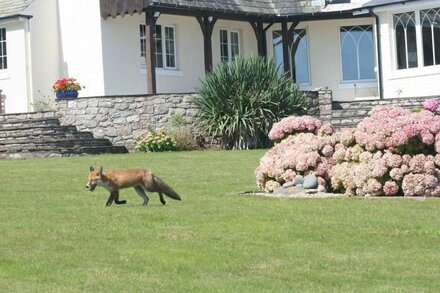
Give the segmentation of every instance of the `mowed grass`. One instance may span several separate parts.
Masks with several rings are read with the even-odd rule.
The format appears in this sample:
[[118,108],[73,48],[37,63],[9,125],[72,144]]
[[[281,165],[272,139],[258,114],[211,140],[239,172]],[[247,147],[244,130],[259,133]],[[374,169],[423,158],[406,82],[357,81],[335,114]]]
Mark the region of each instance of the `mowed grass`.
[[[254,171],[264,150],[251,151],[218,151],[90,156],[86,157],[0,161],[0,286],[2,292],[212,292],[360,291],[381,292],[397,291],[418,292],[438,291],[440,283],[440,201],[435,199],[423,201],[400,199],[385,199],[373,200],[358,198],[314,199],[280,199],[238,195],[242,191],[256,190]],[[128,201],[127,205],[104,207],[108,194],[102,187],[91,193],[85,187],[89,165],[111,169],[140,167],[150,169],[182,195],[182,202],[167,199],[168,204],[162,207],[156,194],[150,194],[149,206],[142,206],[142,201],[132,189],[121,191],[121,198]]]

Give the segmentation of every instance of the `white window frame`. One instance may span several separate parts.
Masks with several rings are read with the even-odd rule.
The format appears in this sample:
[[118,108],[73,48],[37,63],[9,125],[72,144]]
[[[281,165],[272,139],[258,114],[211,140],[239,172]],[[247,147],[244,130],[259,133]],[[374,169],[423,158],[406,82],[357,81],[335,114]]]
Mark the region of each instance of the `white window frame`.
[[[373,49],[374,59],[374,66],[377,67],[377,62],[375,38],[375,29],[373,24],[369,23],[363,23],[361,24],[348,24],[340,25],[338,30],[339,40],[340,67],[340,82],[339,89],[363,88],[369,88],[377,86],[377,77],[372,79],[360,79],[346,80],[344,79],[343,64],[342,47],[342,43],[341,32],[343,27],[352,27],[371,26],[372,34]],[[358,68],[359,71],[359,65]],[[359,56],[358,57],[359,60]]]
[[[156,63],[155,68],[155,69],[160,71],[164,71],[168,70],[173,71],[177,70],[177,60],[178,62],[177,55],[176,33],[176,29],[175,25],[165,24],[156,24],[156,26],[161,26],[161,32],[162,54],[162,62],[163,66],[162,67],[158,67]],[[165,36],[165,28],[172,28],[173,32],[173,38],[174,62],[175,66],[171,67],[166,65],[166,54],[167,56],[165,44],[166,43]],[[142,57],[142,49],[140,53],[141,61],[141,65],[144,69],[146,67],[146,63],[145,58]],[[139,37],[139,41],[141,44],[141,40],[145,39],[145,44],[148,45],[148,41],[145,36],[145,34],[143,38],[140,34]],[[140,26],[144,26],[147,30],[147,26],[143,23],[141,23]]]
[[236,56],[240,56],[241,54],[241,35],[239,30],[229,29],[224,28],[220,28],[219,33],[220,56],[220,61],[224,61],[222,59],[221,44],[222,46],[221,39],[221,32],[226,30],[228,38],[227,42],[228,48],[228,61],[226,62],[230,62],[233,60],[232,53],[232,48],[231,35],[232,33],[236,33],[238,37],[238,55]]

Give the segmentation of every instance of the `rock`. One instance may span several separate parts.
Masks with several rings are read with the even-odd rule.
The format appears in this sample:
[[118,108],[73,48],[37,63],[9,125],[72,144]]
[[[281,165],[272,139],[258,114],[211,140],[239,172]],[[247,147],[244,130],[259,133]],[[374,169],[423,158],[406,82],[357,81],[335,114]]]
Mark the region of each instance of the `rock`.
[[295,182],[293,181],[289,181],[291,182],[287,182],[282,185],[284,188],[289,188],[287,187],[295,186]]
[[298,176],[295,176],[294,180],[294,184],[296,185],[303,184],[304,182],[304,177],[300,175],[296,175]]
[[303,186],[305,189],[316,189],[318,186],[318,180],[315,174],[311,174],[304,177],[304,181]]
[[322,193],[326,193],[327,192],[327,188],[326,190],[325,186],[321,185],[319,185],[317,189],[318,191],[318,192]]

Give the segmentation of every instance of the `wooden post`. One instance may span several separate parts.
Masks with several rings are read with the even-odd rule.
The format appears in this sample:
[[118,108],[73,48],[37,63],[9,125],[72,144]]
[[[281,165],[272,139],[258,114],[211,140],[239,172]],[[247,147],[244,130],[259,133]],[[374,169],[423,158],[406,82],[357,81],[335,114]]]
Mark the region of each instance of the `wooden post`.
[[148,94],[157,94],[156,82],[155,59],[154,38],[155,28],[156,22],[158,17],[154,17],[154,11],[146,11],[146,30],[145,34],[146,42],[146,58],[145,63],[146,61],[147,75],[147,86]]
[[295,28],[299,23],[299,21],[294,21],[289,28],[288,30],[287,25],[287,21],[282,21],[281,25],[282,29],[282,37],[283,55],[283,59],[284,71],[287,76],[291,76],[290,55],[289,49],[291,45],[293,40],[292,36]]
[[212,34],[215,22],[217,21],[217,18],[215,18],[208,16],[197,16],[196,18],[200,25],[202,32],[204,40],[204,54],[205,72],[211,72],[213,67],[212,48]]
[[267,27],[265,30],[263,27],[263,23],[259,21],[255,22],[250,22],[256,36],[259,56],[267,57],[267,42],[266,33]]

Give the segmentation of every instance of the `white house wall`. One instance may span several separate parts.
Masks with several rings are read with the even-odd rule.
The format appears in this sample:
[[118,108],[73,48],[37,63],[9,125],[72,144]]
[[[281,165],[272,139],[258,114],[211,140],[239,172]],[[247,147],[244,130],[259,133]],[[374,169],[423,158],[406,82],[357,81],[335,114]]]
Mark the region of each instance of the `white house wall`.
[[60,42],[62,49],[62,70],[61,75],[76,78],[85,87],[80,93],[81,96],[97,96],[105,94],[104,85],[103,58],[103,47],[101,35],[101,22],[99,1],[81,0],[58,0],[59,6],[59,22],[61,38]]
[[[412,5],[404,5],[405,9],[395,9],[391,12],[378,12],[381,21],[382,39],[382,54],[383,66],[384,88],[384,98],[408,97],[439,96],[440,92],[440,65],[424,67],[419,64],[419,68],[414,68],[397,70],[397,61],[395,45],[395,36],[393,26],[393,14],[398,13],[412,11],[419,9],[436,8],[440,7],[440,1],[418,1],[410,3]],[[418,49],[418,54],[422,54],[422,50]]]
[[7,57],[8,67],[6,70],[0,70],[0,90],[2,90],[2,95],[5,100],[5,109],[6,113],[28,112],[30,108],[28,97],[28,78],[26,68],[26,42],[25,23],[22,21],[15,21],[13,22],[0,22],[0,28],[6,28]]
[[52,86],[56,80],[62,76],[62,66],[64,61],[62,55],[62,51],[60,39],[60,30],[58,14],[58,7],[57,0],[38,0],[33,2],[30,6],[23,11],[24,14],[33,16],[30,20],[30,38],[31,60],[29,66],[31,71],[32,91],[30,98],[31,104],[38,99],[53,98]]

